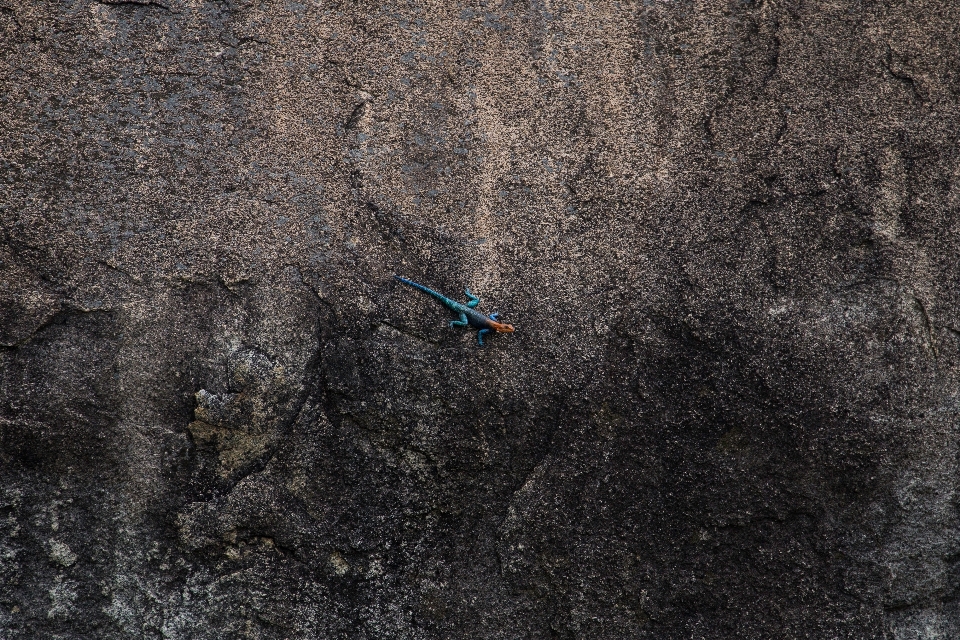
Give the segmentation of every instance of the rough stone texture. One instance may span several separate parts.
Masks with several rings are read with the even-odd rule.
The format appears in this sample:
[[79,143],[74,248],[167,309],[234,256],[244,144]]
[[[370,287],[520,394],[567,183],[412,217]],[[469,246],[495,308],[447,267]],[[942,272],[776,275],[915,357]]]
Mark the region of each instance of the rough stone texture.
[[[353,3],[163,0],[2,2],[0,20],[0,635],[4,638],[960,638],[960,515],[958,509],[960,382],[960,3],[937,1],[843,1]],[[477,349],[472,333],[448,329],[442,307],[389,277],[398,272],[453,295],[468,285],[520,330]]]

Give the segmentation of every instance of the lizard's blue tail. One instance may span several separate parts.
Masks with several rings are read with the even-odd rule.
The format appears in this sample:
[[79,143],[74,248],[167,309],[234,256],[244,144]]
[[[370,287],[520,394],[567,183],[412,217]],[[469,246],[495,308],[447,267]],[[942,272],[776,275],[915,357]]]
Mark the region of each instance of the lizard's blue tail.
[[424,292],[436,298],[445,304],[451,303],[452,301],[441,294],[420,284],[408,279],[395,275],[394,278],[401,282]]

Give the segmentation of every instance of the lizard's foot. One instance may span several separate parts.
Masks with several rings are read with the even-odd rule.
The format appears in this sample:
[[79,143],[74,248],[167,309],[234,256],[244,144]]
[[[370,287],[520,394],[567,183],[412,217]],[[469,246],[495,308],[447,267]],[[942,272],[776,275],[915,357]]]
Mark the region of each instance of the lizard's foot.
[[477,337],[479,346],[483,347],[483,341],[482,336],[484,333],[488,333],[491,331],[488,329],[483,329],[479,331],[478,332]]
[[474,308],[479,305],[480,299],[472,294],[469,289],[469,288],[465,289],[465,294],[469,300],[465,305],[470,308]]
[[494,312],[488,315],[488,317],[492,320],[497,321],[499,314],[498,312]]

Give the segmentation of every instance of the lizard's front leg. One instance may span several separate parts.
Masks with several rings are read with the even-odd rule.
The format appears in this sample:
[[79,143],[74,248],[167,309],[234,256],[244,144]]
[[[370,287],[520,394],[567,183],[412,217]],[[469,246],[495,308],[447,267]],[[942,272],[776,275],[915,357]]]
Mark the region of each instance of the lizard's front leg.
[[489,329],[482,329],[478,331],[477,337],[479,346],[483,346],[483,342],[482,335],[486,333],[490,333],[492,331]]
[[450,321],[449,326],[452,327],[465,327],[469,326],[469,322],[465,313],[460,313],[459,320]]
[[465,294],[469,300],[465,305],[470,308],[474,308],[480,304],[480,299],[472,294],[469,289],[469,288],[465,289]]

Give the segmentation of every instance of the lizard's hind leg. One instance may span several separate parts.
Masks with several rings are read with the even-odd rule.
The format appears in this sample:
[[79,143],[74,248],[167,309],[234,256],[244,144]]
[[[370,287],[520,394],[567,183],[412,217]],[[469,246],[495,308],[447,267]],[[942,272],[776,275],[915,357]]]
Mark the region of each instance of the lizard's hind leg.
[[467,327],[469,324],[467,317],[465,313],[460,313],[459,319],[450,322],[449,325],[451,327]]
[[483,347],[483,340],[482,336],[486,333],[490,333],[491,329],[482,329],[478,331],[477,338],[479,346]]
[[469,300],[465,305],[470,308],[474,308],[480,304],[480,299],[472,294],[469,288],[465,289],[465,293]]

